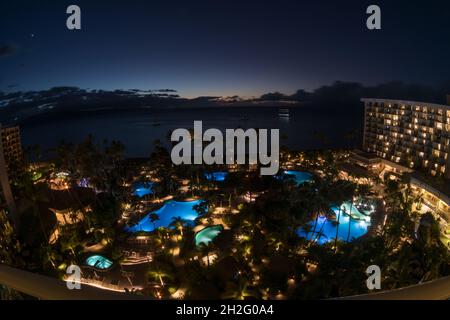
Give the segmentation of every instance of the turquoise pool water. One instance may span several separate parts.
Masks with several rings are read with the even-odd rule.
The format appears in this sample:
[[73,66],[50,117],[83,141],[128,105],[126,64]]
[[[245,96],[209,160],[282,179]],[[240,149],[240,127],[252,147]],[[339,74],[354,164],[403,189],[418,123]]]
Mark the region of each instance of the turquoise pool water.
[[293,170],[288,170],[283,172],[283,175],[289,175],[293,176],[295,180],[299,185],[312,179],[312,174],[308,172],[297,171]]
[[110,260],[100,255],[95,255],[88,257],[85,262],[86,264],[87,265],[93,267],[97,269],[104,270],[108,269],[112,266],[113,262]]
[[[141,231],[150,232],[160,227],[169,227],[170,223],[172,222],[174,217],[180,217],[189,223],[193,223],[193,221],[197,218],[198,213],[192,208],[204,200],[198,200],[181,202],[181,201],[170,200],[165,202],[163,206],[159,209],[153,212],[149,213],[144,217],[135,225],[130,227],[126,227],[125,230],[132,233]],[[159,219],[154,222],[151,221],[150,217],[150,213],[154,213],[158,215]]]
[[[314,231],[315,220],[308,223],[311,229],[308,233],[302,228],[298,228],[297,233],[298,235],[309,240],[314,239],[319,243],[322,244],[329,242],[334,241],[336,237],[337,225],[337,221],[339,217],[339,228],[337,236],[338,240],[347,242],[347,236],[349,241],[356,239],[366,234],[370,225],[370,217],[363,214],[355,207],[349,204],[351,203],[344,203],[341,207],[341,211],[336,207],[330,208],[336,213],[336,221],[328,219],[325,217],[319,217]],[[348,213],[351,206],[352,208],[351,212],[352,216],[351,222]],[[349,229],[350,227],[350,235],[348,238]],[[357,221],[356,217],[359,217]]]
[[133,195],[137,196],[140,198],[144,197],[146,195],[153,194],[153,190],[152,188],[154,184],[155,183],[149,182],[137,182],[132,185],[133,191]]
[[195,234],[195,244],[198,248],[202,242],[207,245],[207,244],[211,242],[215,237],[223,231],[223,226],[221,225],[212,225],[214,226],[209,226],[199,231]]
[[212,181],[216,181],[220,182],[225,180],[228,174],[228,172],[214,172],[210,173],[205,173],[205,176],[207,180]]

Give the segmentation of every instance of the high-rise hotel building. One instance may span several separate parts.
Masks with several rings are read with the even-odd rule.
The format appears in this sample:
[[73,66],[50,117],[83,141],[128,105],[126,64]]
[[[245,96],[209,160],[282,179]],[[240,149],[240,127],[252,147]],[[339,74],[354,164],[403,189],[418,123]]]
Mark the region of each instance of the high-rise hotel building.
[[11,165],[14,162],[20,162],[22,159],[22,151],[20,133],[20,128],[17,126],[13,126],[11,127],[1,127],[0,133],[1,135],[1,140],[5,159],[7,166]]
[[364,151],[376,154],[379,157],[411,168],[425,171],[434,176],[442,176],[450,179],[450,106],[419,102],[396,100],[364,98],[365,110],[363,145]]
[[10,217],[16,222],[16,207],[13,195],[11,191],[10,183],[11,177],[14,173],[11,169],[14,163],[22,160],[22,152],[19,127],[0,127],[0,188],[1,186],[0,195],[0,208],[5,203]]

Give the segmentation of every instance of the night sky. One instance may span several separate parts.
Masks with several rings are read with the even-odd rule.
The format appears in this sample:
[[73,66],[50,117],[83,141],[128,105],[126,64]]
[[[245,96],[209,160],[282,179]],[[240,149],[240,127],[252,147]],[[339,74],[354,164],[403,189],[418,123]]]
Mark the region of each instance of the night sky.
[[[76,86],[87,89],[177,89],[182,96],[189,97],[204,95],[236,95],[250,97],[273,91],[291,93],[298,89],[310,90],[337,80],[360,82],[367,85],[396,80],[412,83],[437,85],[450,79],[450,1],[367,1],[363,0],[297,1],[189,0],[179,1],[102,1],[98,0],[80,1],[25,1],[1,1],[0,9],[0,90],[8,92],[22,90],[38,90],[58,86]],[[66,28],[66,7],[71,4],[80,5],[82,13],[82,31],[71,31]],[[371,4],[378,4],[382,11],[382,30],[370,31],[366,28],[366,7]]]

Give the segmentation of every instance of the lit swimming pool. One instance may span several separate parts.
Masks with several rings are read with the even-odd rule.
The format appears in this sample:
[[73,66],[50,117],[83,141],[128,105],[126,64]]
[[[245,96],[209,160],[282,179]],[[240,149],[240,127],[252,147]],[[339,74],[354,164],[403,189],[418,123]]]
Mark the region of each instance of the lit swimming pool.
[[228,172],[214,172],[210,173],[205,173],[205,176],[207,180],[211,181],[215,181],[220,182],[225,180],[228,174]]
[[292,170],[288,170],[283,172],[283,175],[289,175],[293,176],[298,185],[311,180],[312,178],[312,174],[308,172],[298,171]]
[[153,194],[153,187],[154,183],[150,182],[137,182],[132,185],[133,189],[133,195],[137,196],[140,198],[144,197],[146,195]]
[[93,267],[97,269],[104,270],[111,268],[111,267],[113,264],[114,263],[110,260],[100,255],[94,255],[89,257],[88,257],[85,262],[87,266]]
[[[146,232],[150,232],[160,227],[168,227],[173,220],[172,218],[176,217],[180,217],[187,222],[192,224],[195,219],[197,218],[198,214],[193,208],[196,205],[202,202],[204,200],[199,200],[180,202],[182,201],[169,200],[159,209],[153,212],[149,213],[144,217],[135,225],[130,227],[126,227],[125,230],[133,233],[142,231]],[[151,213],[155,213],[159,218],[158,220],[154,221],[151,220]]]
[[[334,241],[336,237],[336,232],[338,232],[337,236],[338,240],[346,242],[347,240],[351,241],[360,237],[367,233],[370,223],[370,216],[364,216],[356,207],[352,206],[352,217],[351,222],[349,216],[347,213],[350,207],[350,203],[345,203],[341,206],[342,210],[339,212],[338,207],[332,207],[332,209],[336,214],[336,221],[328,219],[325,217],[319,217],[314,231],[315,219],[308,224],[311,229],[308,233],[303,227],[297,230],[298,235],[309,240],[314,239],[319,243],[322,244],[329,242]],[[339,230],[337,230],[337,222],[339,218]],[[354,219],[359,215],[360,219]],[[350,234],[348,238],[349,229],[350,227]]]
[[211,242],[215,237],[223,231],[223,226],[221,225],[212,225],[214,226],[210,226],[206,227],[195,234],[195,243],[196,247],[199,247],[201,243],[207,244]]

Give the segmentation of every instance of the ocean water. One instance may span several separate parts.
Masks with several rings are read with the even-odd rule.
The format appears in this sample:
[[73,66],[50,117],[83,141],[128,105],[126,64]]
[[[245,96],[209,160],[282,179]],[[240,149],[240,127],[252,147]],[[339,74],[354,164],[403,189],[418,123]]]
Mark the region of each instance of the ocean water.
[[[180,128],[193,128],[193,120],[203,120],[203,131],[209,128],[216,128],[224,131],[228,128],[251,128],[280,129],[280,144],[297,150],[308,149],[341,148],[358,146],[361,141],[362,115],[350,111],[342,112],[338,109],[325,109],[317,107],[300,106],[290,109],[290,119],[285,119],[278,116],[279,107],[232,107],[194,108],[148,109],[117,112],[103,112],[99,114],[92,113],[74,116],[42,117],[37,121],[27,121],[21,125],[21,135],[23,147],[39,144],[42,150],[53,148],[62,140],[75,143],[82,141],[87,135],[92,134],[99,143],[105,139],[122,141],[126,147],[126,157],[146,157],[150,155],[156,138],[160,140],[169,147],[168,131]],[[353,138],[348,134],[352,132]]]

